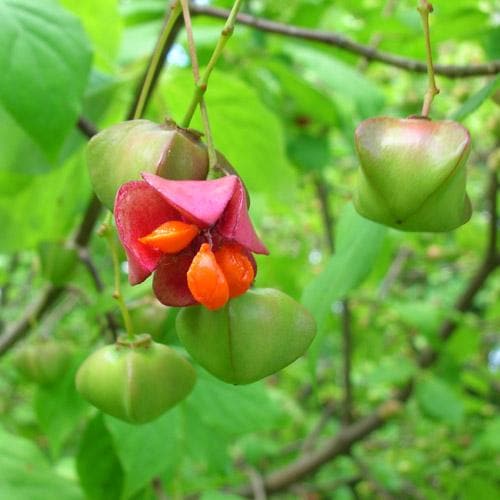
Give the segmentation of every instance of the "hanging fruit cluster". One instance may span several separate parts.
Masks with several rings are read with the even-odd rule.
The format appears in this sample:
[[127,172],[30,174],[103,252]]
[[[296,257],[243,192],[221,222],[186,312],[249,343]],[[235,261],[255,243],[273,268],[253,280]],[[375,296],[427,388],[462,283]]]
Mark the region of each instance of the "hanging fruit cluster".
[[[130,284],[137,285],[153,274],[153,292],[163,305],[183,308],[177,318],[177,334],[191,357],[219,379],[232,384],[248,384],[276,372],[291,363],[303,354],[313,339],[316,327],[312,317],[304,307],[285,294],[273,289],[251,289],[257,270],[253,254],[268,254],[267,249],[256,234],[248,213],[248,196],[244,184],[222,155],[217,153],[227,175],[204,181],[209,169],[207,149],[197,135],[172,123],[157,125],[145,120],[134,120],[113,126],[94,137],[88,146],[88,165],[95,193],[104,204],[113,211],[119,237],[127,256]],[[115,344],[104,347],[92,354],[81,366],[77,375],[77,389],[92,404],[106,413],[132,423],[143,423],[154,419],[186,397],[194,386],[195,372],[190,363],[170,347],[152,341],[148,331],[131,337],[121,336]]]
[[[268,254],[267,249],[258,237],[248,214],[249,196],[242,181],[227,160],[214,149],[202,100],[209,74],[231,30],[240,2],[236,2],[205,73],[200,79],[195,70],[196,91],[183,123],[189,123],[196,108],[200,105],[207,137],[207,147],[200,139],[200,134],[169,121],[161,125],[144,120],[133,120],[113,126],[94,137],[88,147],[89,172],[96,196],[113,212],[119,237],[127,256],[130,285],[137,285],[153,274],[153,292],[162,304],[182,308],[176,319],[176,328],[179,338],[192,358],[218,378],[231,384],[248,384],[276,372],[300,357],[312,342],[316,328],[314,320],[304,307],[277,289],[251,289],[257,270],[254,254]],[[404,119],[383,117],[367,119],[357,127],[355,140],[361,168],[354,204],[360,214],[377,222],[406,231],[448,231],[465,223],[471,217],[471,205],[465,190],[466,176],[465,164],[470,150],[470,138],[467,129],[452,121],[431,121],[428,116],[433,97],[439,92],[435,84],[430,47],[428,16],[433,7],[425,0],[421,0],[420,12],[422,16],[428,51],[429,85],[421,115]],[[141,423],[153,420],[187,396],[195,384],[195,372],[189,362],[167,346],[153,342],[148,331],[135,336],[126,306],[117,292],[128,333],[114,344],[98,350],[83,363],[77,375],[77,388],[86,399],[106,413],[133,423]],[[114,253],[115,275],[119,263]]]

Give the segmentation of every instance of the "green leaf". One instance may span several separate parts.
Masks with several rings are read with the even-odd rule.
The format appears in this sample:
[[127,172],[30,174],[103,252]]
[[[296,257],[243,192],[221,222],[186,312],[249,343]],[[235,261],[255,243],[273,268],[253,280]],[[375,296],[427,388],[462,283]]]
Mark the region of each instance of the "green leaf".
[[[2,222],[2,231],[0,231],[0,251],[8,252],[36,247],[39,242],[45,240],[59,240],[65,237],[68,231],[73,225],[75,217],[79,216],[84,208],[90,189],[87,172],[83,165],[83,155],[79,154],[70,160],[62,167],[43,175],[33,176],[29,184],[23,189],[7,198],[0,198],[0,218]],[[12,177],[7,175],[6,182]]]
[[477,92],[469,97],[461,107],[451,115],[451,119],[459,121],[462,120],[475,111],[482,105],[484,101],[488,99],[496,90],[500,88],[500,75],[498,75],[490,81],[490,82]]
[[211,429],[221,430],[223,435],[232,437],[248,433],[271,428],[279,423],[280,419],[284,416],[278,405],[270,397],[262,383],[257,383],[245,386],[235,386],[222,383],[204,371],[199,376],[195,388],[185,404],[189,411],[197,416],[206,428],[207,432]]
[[91,56],[89,45],[84,32],[78,20],[56,4],[49,0],[40,0],[36,2],[28,0],[4,0],[0,4],[0,67],[4,68],[0,84],[0,103],[22,128],[51,160],[56,159],[66,137],[74,126],[80,107],[90,68]]
[[500,417],[496,417],[485,424],[484,429],[477,439],[474,443],[474,447],[482,452],[494,454],[500,454]]
[[384,103],[384,97],[381,91],[375,84],[354,68],[329,54],[296,42],[287,42],[284,47],[285,52],[296,62],[298,70],[314,76],[315,81],[332,95],[351,100],[355,103],[356,109],[360,117],[364,118],[375,115],[380,111]]
[[94,500],[112,500],[120,498],[123,485],[123,471],[113,446],[113,442],[109,432],[104,424],[102,415],[98,414],[87,424],[80,442],[77,457],[77,468],[81,484],[88,497]]
[[140,490],[150,482],[152,478],[164,473],[166,470],[173,471],[183,450],[179,439],[182,423],[182,415],[178,406],[152,422],[138,427],[121,421],[109,416],[105,416],[105,425],[109,432],[124,472],[124,483],[122,497],[128,498]]
[[51,468],[39,449],[29,440],[15,436],[7,432],[0,427],[0,498],[11,500],[46,500],[53,499],[57,491],[57,497],[66,500],[83,500],[83,496],[77,484],[62,477]]
[[276,60],[268,61],[259,61],[260,65],[259,72],[261,67],[268,68],[277,78],[281,86],[282,99],[285,110],[290,107],[295,117],[305,117],[316,123],[329,126],[335,125],[337,120],[335,107],[333,101],[327,95],[316,88],[313,83],[306,80],[297,72]]
[[305,133],[299,133],[291,138],[288,144],[288,153],[292,162],[305,172],[316,171],[320,170],[329,165],[331,157],[328,137],[324,135],[320,136],[316,136]]
[[416,391],[417,402],[422,413],[431,418],[449,424],[460,424],[464,417],[464,406],[462,400],[448,384],[437,378],[433,377],[428,377],[418,383]]
[[110,70],[114,67],[114,62],[120,46],[120,42],[122,27],[122,20],[118,10],[118,0],[60,0],[65,7],[79,17],[92,43],[95,54],[95,65],[100,68]]
[[[297,175],[287,162],[284,136],[279,119],[262,104],[256,92],[240,80],[228,74],[214,71],[211,76],[206,98],[215,145],[228,159],[242,177],[250,191],[258,190],[272,198],[281,197],[285,200],[289,199]],[[168,96],[169,111],[176,120],[181,120],[190,100],[194,87],[190,70],[171,72],[161,89],[161,93]],[[191,125],[199,130],[203,130],[201,122],[197,113]]]
[[335,254],[331,256],[323,271],[304,288],[301,301],[306,306],[316,319],[318,330],[317,334],[308,352],[308,363],[311,374],[315,376],[316,363],[322,349],[329,322],[333,313],[333,308],[334,303],[344,298],[353,290],[362,283],[372,269],[380,252],[387,228],[372,222],[358,215],[351,203],[345,206],[338,219]]
[[345,297],[367,277],[373,266],[381,248],[387,229],[358,215],[351,203],[344,207],[338,221],[336,243],[336,252],[329,260],[324,270],[305,288],[302,298],[302,303],[310,310],[317,322],[320,331],[326,319],[331,313],[332,304]]
[[35,409],[39,425],[47,437],[50,443],[53,456],[58,456],[62,446],[75,428],[80,423],[80,419],[87,410],[88,406],[83,401],[76,391],[74,383],[74,379],[78,363],[74,363],[72,368],[66,373],[64,377],[54,384],[49,387],[38,387],[35,397]]

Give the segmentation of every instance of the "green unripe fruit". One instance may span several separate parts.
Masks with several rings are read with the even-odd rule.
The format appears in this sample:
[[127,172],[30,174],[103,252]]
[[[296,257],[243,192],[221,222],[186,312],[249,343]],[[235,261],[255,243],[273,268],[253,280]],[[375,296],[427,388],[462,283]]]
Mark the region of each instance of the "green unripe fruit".
[[286,294],[274,289],[253,289],[240,296],[229,301],[224,308],[212,312],[201,306],[183,308],[178,315],[176,322],[177,333],[190,355],[208,371],[225,382],[236,384],[247,384],[261,379],[282,369],[294,361],[304,353],[314,338],[316,328],[314,319],[306,309]]
[[154,297],[142,300],[133,306],[130,310],[130,315],[132,322],[134,331],[147,331],[155,341],[163,340],[167,332],[167,322],[168,316],[171,310],[163,305]]
[[92,404],[104,412],[122,420],[136,424],[152,421],[185,398],[194,386],[196,374],[190,363],[172,349],[164,345],[153,342],[148,334],[137,335],[132,341],[122,337],[114,344],[103,347],[89,356],[79,368],[76,378],[76,386],[79,393]]
[[38,252],[40,259],[41,269],[43,276],[56,286],[61,286],[68,282],[73,274],[78,262],[78,257],[75,249],[66,247],[61,243],[46,241],[38,244]]
[[87,147],[87,161],[92,185],[97,196],[103,204],[111,210],[113,209],[116,192],[123,183],[141,179],[140,172],[150,172],[165,178],[177,180],[204,180],[208,172],[208,156],[206,148],[194,133],[176,126],[172,121],[160,125],[146,120],[133,120],[116,124],[102,131],[92,138]]
[[30,381],[43,385],[49,385],[55,383],[68,370],[72,356],[72,350],[68,344],[49,339],[47,340],[40,340],[32,344],[24,346],[17,351],[14,362],[20,373]]
[[466,161],[470,151],[470,136],[466,128],[453,121],[434,121],[418,118],[398,119],[385,117],[367,119],[359,125],[356,131],[356,145],[361,167],[354,204],[358,212],[364,217],[401,230],[438,232],[451,230],[467,222],[471,215],[471,204],[466,192]]

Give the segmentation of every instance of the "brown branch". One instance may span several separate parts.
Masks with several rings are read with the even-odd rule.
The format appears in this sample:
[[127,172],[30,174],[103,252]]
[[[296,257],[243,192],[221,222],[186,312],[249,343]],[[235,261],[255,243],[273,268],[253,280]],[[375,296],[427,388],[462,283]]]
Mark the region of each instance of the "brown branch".
[[[337,435],[330,439],[319,449],[306,455],[300,456],[297,460],[278,470],[264,477],[264,485],[268,493],[276,492],[284,489],[320,468],[324,464],[337,456],[347,453],[353,444],[367,436],[372,432],[382,426],[385,421],[387,412],[383,406],[371,414],[344,428]],[[251,497],[252,491],[248,484],[236,490],[238,494]]]
[[[97,292],[101,293],[105,290],[104,284],[95,265],[90,256],[87,247],[80,247],[78,250],[78,255],[80,260],[86,268],[91,278],[95,288]],[[105,317],[108,328],[112,335],[114,340],[116,340],[119,334],[119,326],[112,312],[109,311],[105,313]]]
[[342,421],[345,426],[352,422],[353,414],[353,394],[351,374],[352,368],[352,353],[353,347],[352,336],[351,313],[348,299],[341,300],[341,320],[342,342],[342,359],[343,363],[342,370],[343,394],[342,409]]
[[305,454],[311,451],[316,447],[316,443],[321,434],[333,415],[334,415],[337,409],[337,404],[333,401],[329,401],[326,405],[318,421],[312,430],[302,442],[299,442],[296,449],[300,449],[301,453]]
[[25,311],[22,317],[16,322],[7,326],[0,338],[0,355],[2,355],[18,341],[24,337],[34,322],[48,311],[54,304],[62,293],[63,288],[48,285],[40,294],[36,301],[32,303]]
[[80,116],[82,117],[79,117],[77,123],[77,127],[82,133],[84,135],[89,139],[90,139],[95,135],[97,135],[98,131],[95,125],[90,121],[84,117]]
[[[326,463],[341,455],[349,453],[353,445],[366,437],[384,425],[387,420],[399,412],[403,404],[407,402],[413,392],[414,380],[410,379],[408,383],[398,391],[393,398],[387,401],[370,414],[343,428],[334,436],[326,440],[321,447],[313,452],[299,456],[295,461],[265,476],[264,483],[267,492],[276,492],[287,488],[292,484],[315,472]],[[477,271],[471,278],[464,291],[457,301],[455,306],[456,310],[464,312],[470,309],[477,294],[482,288],[488,278],[500,264],[496,241],[498,231],[497,226],[498,221],[496,196],[498,188],[498,178],[496,172],[491,172],[488,189],[488,205],[489,217],[487,249]],[[440,334],[443,341],[447,340],[454,332],[457,326],[456,321],[446,320],[441,327]],[[419,361],[422,368],[428,368],[438,360],[439,352],[430,351],[431,355],[427,354]],[[247,496],[251,495],[251,489],[247,484],[236,490],[239,494]]]
[[329,203],[329,188],[324,179],[321,173],[313,177],[316,191],[316,195],[319,202],[324,234],[327,245],[331,253],[333,254],[335,250],[334,220]]
[[[313,41],[336,47],[349,52],[360,55],[371,61],[376,61],[408,71],[422,73],[427,73],[426,63],[413,59],[407,58],[390,53],[379,51],[375,48],[368,45],[363,45],[337,33],[306,29],[301,27],[284,24],[242,13],[237,16],[238,23],[261,30],[285,36]],[[450,78],[455,78],[490,75],[494,75],[500,72],[500,60],[496,60],[482,64],[462,66],[454,65],[434,65],[435,73]],[[191,11],[193,15],[201,15],[224,19],[229,15],[227,10],[209,6],[191,5]]]

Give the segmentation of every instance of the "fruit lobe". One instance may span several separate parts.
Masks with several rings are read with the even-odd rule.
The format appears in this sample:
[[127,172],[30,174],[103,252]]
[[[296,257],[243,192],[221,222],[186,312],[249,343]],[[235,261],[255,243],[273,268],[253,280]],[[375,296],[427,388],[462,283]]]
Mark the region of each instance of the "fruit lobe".
[[98,350],[86,359],[77,372],[76,381],[77,390],[87,400],[102,411],[122,420],[136,424],[145,423],[153,420],[178,403],[188,395],[194,386],[196,375],[191,365],[172,349],[164,345],[152,342],[149,335],[143,334],[136,337],[133,342],[119,339],[116,344],[106,346]]
[[465,165],[470,149],[470,135],[464,127],[453,121],[433,121],[418,118],[398,119],[385,117],[367,119],[359,125],[356,131],[356,147],[361,166],[354,202],[357,211],[366,218],[406,231],[426,231],[435,232],[451,230],[467,222],[471,214],[471,204],[465,191],[466,177]]
[[239,245],[231,244],[225,244],[214,252],[215,258],[225,277],[229,288],[229,295],[232,299],[246,292],[254,280],[255,274],[254,268],[250,260],[243,250]]
[[194,238],[198,235],[199,231],[196,225],[185,223],[181,221],[173,220],[162,224],[149,234],[143,237],[139,238],[140,242],[160,251],[164,253],[176,254],[188,246]]
[[180,339],[192,357],[208,371],[225,382],[236,384],[247,384],[256,381],[280,370],[294,361],[304,353],[314,338],[316,326],[313,318],[303,306],[284,293],[273,289],[251,289],[245,294],[230,300],[225,307],[215,311],[209,311],[202,307],[192,307],[181,310],[177,317],[176,328]]
[[126,182],[140,179],[141,172],[150,172],[169,179],[204,179],[208,171],[208,155],[205,147],[196,136],[170,122],[161,125],[145,120],[131,120],[114,125],[102,131],[92,138],[87,147],[87,162],[92,185],[97,196],[106,207],[113,211],[116,192],[120,186]]
[[24,346],[16,352],[15,364],[23,376],[32,381],[44,385],[49,385],[55,383],[66,371],[69,367],[72,355],[72,349],[66,343],[50,339],[48,340],[42,340],[29,345]]
[[195,300],[210,310],[215,310],[221,308],[229,299],[229,288],[224,274],[218,264],[209,244],[203,243],[200,249],[193,259],[187,273],[187,284]]

